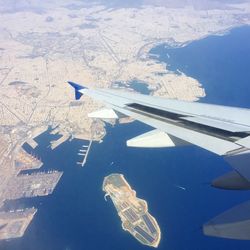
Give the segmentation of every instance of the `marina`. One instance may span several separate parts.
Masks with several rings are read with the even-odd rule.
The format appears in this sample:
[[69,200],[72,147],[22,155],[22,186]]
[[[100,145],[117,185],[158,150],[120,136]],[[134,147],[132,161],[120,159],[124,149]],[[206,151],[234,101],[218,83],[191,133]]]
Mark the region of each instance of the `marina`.
[[88,145],[83,145],[81,149],[79,150],[78,155],[83,157],[82,161],[78,161],[77,164],[77,165],[81,165],[79,166],[84,167],[87,161],[88,155],[90,151],[92,143],[92,140],[90,140]]

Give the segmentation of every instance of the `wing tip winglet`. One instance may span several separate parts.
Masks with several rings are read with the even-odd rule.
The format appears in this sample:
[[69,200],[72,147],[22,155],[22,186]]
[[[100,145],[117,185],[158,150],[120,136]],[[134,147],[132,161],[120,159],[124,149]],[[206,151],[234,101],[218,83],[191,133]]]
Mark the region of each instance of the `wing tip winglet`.
[[78,100],[80,99],[83,94],[84,93],[78,92],[83,89],[87,89],[87,87],[83,86],[71,81],[68,81],[69,86],[70,85],[74,88],[75,92],[75,99]]

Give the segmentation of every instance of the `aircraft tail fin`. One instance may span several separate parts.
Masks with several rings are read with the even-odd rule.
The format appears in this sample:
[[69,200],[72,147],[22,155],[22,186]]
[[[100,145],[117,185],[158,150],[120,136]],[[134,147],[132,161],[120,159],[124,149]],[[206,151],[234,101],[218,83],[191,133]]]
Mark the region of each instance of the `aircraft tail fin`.
[[75,99],[78,100],[80,99],[83,94],[81,91],[81,90],[86,89],[87,89],[87,88],[76,83],[69,81],[67,82],[74,88],[75,92]]

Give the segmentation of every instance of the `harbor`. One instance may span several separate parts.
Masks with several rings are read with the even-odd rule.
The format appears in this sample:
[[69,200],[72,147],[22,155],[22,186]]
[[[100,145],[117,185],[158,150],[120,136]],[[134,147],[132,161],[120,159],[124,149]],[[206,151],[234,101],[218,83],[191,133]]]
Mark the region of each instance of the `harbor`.
[[15,205],[11,210],[6,209],[10,201],[15,201],[22,198],[30,198],[40,196],[47,196],[53,192],[61,177],[63,172],[51,170],[52,171],[37,171],[44,163],[34,154],[26,152],[22,147],[18,147],[12,152],[13,158],[6,158],[2,165],[2,170],[4,174],[1,179],[0,186],[0,240],[7,240],[22,237],[37,211],[37,208],[27,208],[17,209]]

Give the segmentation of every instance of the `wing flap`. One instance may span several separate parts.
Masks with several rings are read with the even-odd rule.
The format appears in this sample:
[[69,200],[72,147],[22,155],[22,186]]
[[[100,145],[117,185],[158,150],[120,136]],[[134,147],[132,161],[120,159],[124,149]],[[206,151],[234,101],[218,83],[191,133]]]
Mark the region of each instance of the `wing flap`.
[[233,142],[225,140],[206,134],[202,133],[192,130],[181,127],[176,126],[175,124],[167,123],[162,120],[158,120],[153,117],[144,116],[143,114],[136,113],[131,110],[128,110],[124,108],[114,107],[115,110],[133,118],[146,124],[150,126],[165,132],[168,134],[181,139],[182,140],[187,142],[198,146],[220,155],[225,155],[227,152],[236,150],[242,148],[242,146],[238,145]]
[[250,136],[246,137],[235,142],[238,144],[243,146],[247,148],[250,148]]
[[241,125],[239,124],[231,123],[226,121],[215,119],[205,117],[195,116],[197,117],[191,116],[187,116],[189,117],[181,117],[181,119],[204,125],[220,129],[232,132],[248,132],[250,131],[250,127]]
[[105,109],[101,109],[88,114],[88,117],[92,118],[109,119],[118,119],[118,115],[116,113],[113,109],[103,108]]
[[172,136],[170,136],[166,133],[162,131],[156,129],[133,138],[127,141],[127,146],[131,147],[135,147],[154,148],[169,147],[173,147],[179,145],[183,145],[187,144],[187,143],[179,139]]

